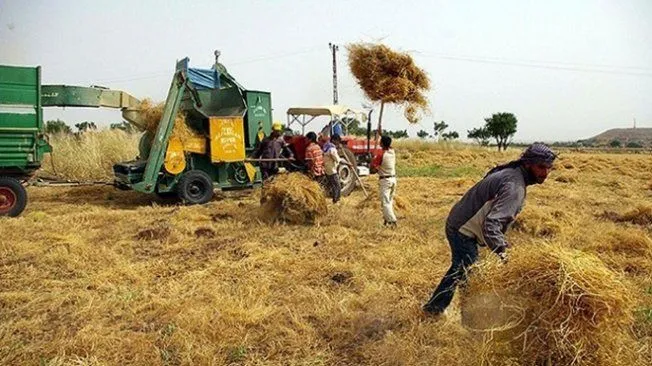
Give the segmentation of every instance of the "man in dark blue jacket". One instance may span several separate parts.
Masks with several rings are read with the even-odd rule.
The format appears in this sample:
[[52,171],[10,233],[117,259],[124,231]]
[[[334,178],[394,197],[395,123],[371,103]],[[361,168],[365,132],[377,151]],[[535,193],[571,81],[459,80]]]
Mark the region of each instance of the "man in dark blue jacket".
[[494,168],[479,182],[475,185],[453,206],[446,223],[446,234],[452,253],[452,264],[429,300],[423,307],[424,313],[432,315],[438,315],[443,313],[450,303],[459,282],[464,280],[468,269],[478,259],[478,245],[486,246],[505,261],[508,244],[503,235],[522,208],[526,194],[526,187],[533,184],[540,184],[545,181],[557,155],[545,145],[536,143],[528,147],[519,159]]

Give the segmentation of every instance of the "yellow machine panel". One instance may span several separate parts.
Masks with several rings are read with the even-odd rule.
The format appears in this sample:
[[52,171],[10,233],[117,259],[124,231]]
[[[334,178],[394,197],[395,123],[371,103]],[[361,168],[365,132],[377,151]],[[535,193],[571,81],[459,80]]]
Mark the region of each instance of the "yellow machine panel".
[[181,140],[175,137],[171,137],[169,141],[168,146],[166,153],[164,162],[164,166],[165,170],[171,174],[176,175],[184,171],[186,166],[186,162],[184,150]]
[[254,182],[256,174],[256,169],[251,163],[247,163],[247,162],[243,165],[245,165],[245,169],[247,173],[248,179],[249,177],[250,182]]
[[200,154],[206,154],[206,138],[202,136],[193,136],[191,137],[186,137],[183,141],[183,151]]
[[245,160],[245,145],[244,122],[242,117],[210,117],[209,121],[210,143],[210,153],[212,162],[236,162]]

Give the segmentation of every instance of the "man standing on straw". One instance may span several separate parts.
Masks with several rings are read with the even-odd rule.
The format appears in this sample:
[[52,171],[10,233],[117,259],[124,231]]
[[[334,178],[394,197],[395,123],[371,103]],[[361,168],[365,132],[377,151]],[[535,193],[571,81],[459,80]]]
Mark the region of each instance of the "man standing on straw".
[[340,163],[340,158],[337,149],[341,143],[341,138],[339,134],[333,134],[329,142],[326,142],[323,147],[324,157],[324,168],[333,203],[337,203],[339,201],[341,194],[341,187],[340,178],[338,172],[338,167]]
[[384,221],[384,225],[394,227],[397,225],[397,219],[394,212],[393,203],[397,183],[395,169],[395,155],[394,151],[391,147],[392,139],[388,136],[382,136],[380,141],[382,152],[375,156],[371,164],[371,171],[377,171],[379,178],[379,190]]
[[544,144],[535,143],[527,148],[519,159],[491,169],[483,179],[475,185],[453,206],[446,223],[446,234],[452,253],[452,264],[429,300],[422,308],[427,315],[442,315],[452,300],[456,288],[459,282],[465,280],[467,270],[478,259],[478,245],[487,246],[503,260],[506,260],[506,250],[508,246],[504,234],[522,208],[526,193],[526,187],[533,184],[540,184],[545,181],[552,167],[556,154]]

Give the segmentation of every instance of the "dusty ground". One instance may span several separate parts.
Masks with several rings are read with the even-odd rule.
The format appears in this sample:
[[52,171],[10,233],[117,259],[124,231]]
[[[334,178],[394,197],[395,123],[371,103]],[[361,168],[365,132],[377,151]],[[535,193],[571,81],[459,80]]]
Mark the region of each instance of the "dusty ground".
[[[439,321],[422,318],[419,309],[449,265],[449,250],[443,234],[443,222],[452,204],[492,165],[516,156],[517,152],[499,154],[488,150],[449,148],[415,144],[399,147],[399,195],[406,207],[399,211],[399,228],[394,230],[383,228],[379,205],[360,205],[364,198],[360,190],[346,198],[315,226],[269,224],[259,216],[259,191],[217,195],[215,200],[203,206],[183,207],[134,192],[117,191],[110,187],[29,188],[30,205],[20,218],[0,220],[0,364],[95,365],[269,364],[274,365],[399,364],[458,365],[479,364],[484,359],[477,335],[461,326],[457,301],[448,320]],[[632,292],[640,299],[632,328],[641,364],[652,362],[652,212],[645,211],[652,206],[652,158],[648,155],[585,154],[565,152],[547,183],[529,189],[526,206],[509,239],[515,246],[551,242],[593,253],[630,282]],[[366,180],[375,190],[377,182],[372,176]],[[640,206],[640,213],[623,215]]]

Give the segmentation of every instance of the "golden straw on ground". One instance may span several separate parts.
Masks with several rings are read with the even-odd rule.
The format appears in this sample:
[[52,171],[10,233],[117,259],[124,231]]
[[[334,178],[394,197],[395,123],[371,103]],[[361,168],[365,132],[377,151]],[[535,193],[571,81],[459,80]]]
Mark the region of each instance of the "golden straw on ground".
[[[356,208],[360,209],[373,208],[380,207],[380,199],[379,194],[377,189],[373,189],[368,186],[366,188],[369,193],[364,199],[358,202]],[[406,199],[401,196],[395,195],[394,198],[394,208],[400,211],[410,211],[411,207],[409,200]]]
[[553,365],[628,365],[635,355],[626,353],[627,347],[632,340],[628,329],[632,326],[635,300],[620,275],[612,271],[595,256],[555,245],[542,243],[514,248],[508,263],[504,264],[492,257],[472,269],[467,288],[463,291],[462,306],[463,321],[467,326],[485,331],[488,335],[487,340],[488,357],[502,359],[513,357],[523,364],[544,364],[551,361]]
[[318,219],[326,214],[328,210],[325,194],[321,186],[316,182],[301,173],[280,174],[270,182],[265,184],[263,188],[261,200],[263,215],[268,218],[291,223],[315,223]]

